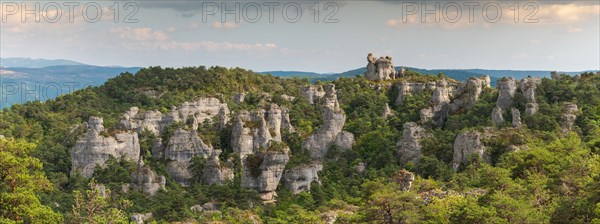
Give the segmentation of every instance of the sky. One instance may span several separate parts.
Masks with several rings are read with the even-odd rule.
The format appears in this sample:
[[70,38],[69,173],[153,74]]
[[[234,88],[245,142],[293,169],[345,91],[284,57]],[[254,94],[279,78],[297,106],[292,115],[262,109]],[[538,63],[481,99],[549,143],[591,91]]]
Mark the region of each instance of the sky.
[[391,56],[395,65],[430,69],[441,68],[455,69],[468,68],[524,70],[548,70],[569,71],[600,70],[600,1],[345,1],[341,2],[291,1],[278,2],[246,1],[96,1],[75,2],[71,1],[3,1],[1,3],[0,56],[54,59],[67,59],[89,64],[107,66],[153,66],[174,67],[206,65],[211,66],[240,67],[257,71],[307,71],[325,73],[341,72],[365,66],[368,52],[378,56]]

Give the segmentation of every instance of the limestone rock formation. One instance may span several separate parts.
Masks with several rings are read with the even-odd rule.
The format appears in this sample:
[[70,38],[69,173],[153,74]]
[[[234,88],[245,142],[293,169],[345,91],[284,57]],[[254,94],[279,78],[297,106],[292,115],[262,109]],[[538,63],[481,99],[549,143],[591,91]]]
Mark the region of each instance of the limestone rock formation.
[[261,152],[243,157],[243,165],[241,187],[246,188],[253,189],[259,192],[263,201],[267,203],[271,202],[275,202],[276,190],[286,165],[289,160],[289,148],[285,147],[282,151],[269,151]]
[[381,115],[382,117],[387,118],[392,116],[395,115],[395,111],[394,111],[389,107],[390,106],[386,104],[383,111]]
[[174,133],[169,140],[166,146],[164,153],[164,157],[170,160],[181,161],[189,161],[192,157],[197,156],[201,156],[206,158],[212,154],[213,149],[211,145],[206,145],[198,135],[195,130],[189,131],[179,128]]
[[231,144],[235,152],[239,153],[240,157],[257,152],[262,148],[268,148],[271,140],[278,142],[282,142],[281,129],[291,132],[295,131],[289,120],[289,112],[286,108],[280,109],[277,105],[272,104],[268,111],[261,109],[255,110],[251,112],[245,111],[240,111],[233,124]]
[[322,164],[309,164],[311,165],[306,165],[289,169],[285,171],[283,175],[283,179],[285,186],[289,189],[295,194],[305,191],[310,191],[311,184],[314,182],[320,184],[318,175],[318,171],[322,170]]
[[503,122],[504,124],[505,120],[503,117],[503,110],[501,107],[497,106],[495,106],[492,111],[492,120],[495,126],[500,126]]
[[411,161],[416,164],[422,156],[420,140],[426,135],[424,129],[415,122],[408,122],[403,125],[403,133],[402,137],[396,145],[397,149],[398,156],[400,159],[401,164],[405,164]]
[[509,109],[512,105],[514,96],[517,89],[517,85],[515,81],[512,77],[504,77],[497,81],[496,87],[498,91],[498,96],[496,104],[500,109],[505,110]]
[[409,95],[417,94],[421,94],[425,92],[426,91],[434,91],[437,87],[436,83],[434,82],[422,83],[414,83],[403,81],[401,81],[398,85],[398,96],[397,96],[395,101],[396,105],[402,105],[405,97]]
[[522,125],[521,119],[521,115],[519,110],[515,108],[513,108],[511,109],[512,119],[512,123],[513,127],[518,128],[520,128]]
[[421,123],[426,124],[429,120],[433,126],[438,127],[443,125],[443,123],[448,115],[451,98],[451,96],[454,91],[454,87],[449,85],[445,79],[441,79],[435,83],[435,87],[432,96],[431,100],[432,106],[426,108],[420,109],[420,115]]
[[525,113],[528,115],[534,115],[536,112],[537,114],[538,106],[536,99],[536,93],[537,85],[541,84],[541,78],[537,77],[528,77],[521,80],[521,90],[523,93],[526,99],[527,105],[526,103],[526,108]]
[[320,127],[302,143],[302,148],[309,151],[314,159],[322,159],[331,145],[336,143],[336,139],[338,139],[338,135],[342,134],[342,135],[337,143],[343,143],[342,147],[347,147],[353,145],[353,137],[351,133],[342,133],[342,129],[344,125],[346,117],[342,110],[340,109],[335,88],[335,85],[331,84],[324,87],[326,93],[323,97],[323,125]]
[[483,134],[473,131],[468,131],[466,132],[459,133],[455,140],[454,145],[454,152],[452,164],[453,169],[456,170],[459,168],[460,164],[467,162],[471,155],[477,155],[485,160],[489,162],[489,155],[486,148],[482,142]]
[[135,172],[131,174],[132,179],[132,183],[127,186],[128,188],[141,189],[145,193],[154,196],[159,189],[164,189],[166,184],[166,179],[163,175],[158,175],[148,167],[145,166],[140,168],[139,173]]
[[189,184],[189,180],[193,177],[191,173],[189,172],[188,168],[190,164],[190,160],[184,160],[180,161],[170,161],[167,165],[167,171],[172,177],[174,181],[183,186],[188,186]]
[[151,219],[152,219],[153,215],[152,213],[143,213],[145,214],[139,213],[135,213],[131,215],[132,222],[138,224],[143,224]]
[[234,174],[233,170],[226,165],[222,164],[219,159],[219,155],[221,154],[221,150],[213,150],[212,155],[208,159],[202,172],[202,183],[208,185],[216,184],[219,185],[224,183],[228,181],[232,181],[234,178]]
[[137,162],[140,155],[140,149],[138,137],[138,134],[134,132],[121,132],[114,135],[114,137],[108,135],[104,130],[103,119],[98,117],[90,117],[87,123],[87,130],[86,135],[78,139],[74,147],[71,151],[72,165],[71,176],[78,172],[83,176],[88,178],[92,177],[94,170],[97,165],[101,166],[111,157],[118,159],[123,158],[127,160]]
[[178,122],[187,123],[191,121],[190,125],[192,129],[197,129],[198,125],[207,119],[211,120],[213,117],[218,116],[222,123],[228,121],[229,110],[226,103],[221,103],[219,99],[215,98],[198,98],[197,100],[183,103],[178,107],[173,106],[170,111],[165,114],[155,110],[139,113],[139,109],[136,107],[132,107],[129,111],[124,114],[119,123],[119,126],[127,130],[135,130],[139,132],[147,129],[158,136],[166,126]]
[[450,105],[450,111],[456,111],[462,109],[469,109],[473,107],[479,98],[482,91],[485,86],[485,82],[478,78],[470,77],[463,86],[462,84],[457,91],[457,95],[454,99]]
[[571,131],[573,131],[574,125],[574,123],[577,118],[577,114],[579,111],[578,107],[576,104],[569,102],[563,104],[563,111],[561,126],[563,134],[564,133]]
[[378,81],[395,79],[396,75],[396,72],[392,62],[392,58],[388,56],[377,59],[369,52],[367,59],[368,62],[367,67],[366,78],[370,80]]
[[233,102],[237,104],[243,103],[245,99],[246,95],[245,93],[235,93],[233,97]]
[[307,101],[310,105],[317,103],[319,99],[325,95],[325,91],[323,90],[322,86],[318,85],[306,85],[308,86],[303,86],[301,89],[301,93],[302,95]]
[[415,180],[415,176],[413,173],[403,169],[398,172],[398,174],[394,177],[394,181],[398,183],[400,185],[400,189],[403,191],[409,191],[411,187],[414,180]]

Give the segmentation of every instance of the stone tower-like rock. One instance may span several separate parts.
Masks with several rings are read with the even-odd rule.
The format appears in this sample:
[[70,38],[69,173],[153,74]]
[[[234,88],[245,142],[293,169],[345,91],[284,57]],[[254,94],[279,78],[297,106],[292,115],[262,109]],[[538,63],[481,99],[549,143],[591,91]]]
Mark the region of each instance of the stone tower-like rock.
[[572,103],[570,102],[566,102],[565,104],[564,102],[562,113],[563,111],[562,117],[561,128],[563,133],[570,132],[568,131],[573,131],[575,121],[577,118],[577,114],[579,111],[577,104]]
[[395,79],[396,75],[396,72],[392,62],[392,58],[388,56],[384,57],[381,57],[377,59],[370,52],[367,57],[368,62],[367,67],[366,78],[370,80],[377,81],[388,80]]
[[403,125],[403,134],[396,146],[398,155],[401,164],[405,164],[411,161],[416,164],[422,156],[421,146],[420,142],[422,138],[426,136],[425,131],[421,126],[414,122],[408,122]]
[[354,138],[352,134],[348,132],[343,132],[342,129],[344,125],[346,117],[342,110],[340,109],[335,88],[335,85],[331,84],[324,87],[326,93],[323,98],[323,125],[319,128],[302,143],[302,148],[309,151],[311,155],[314,159],[321,160],[326,154],[328,149],[332,144],[336,143],[336,139],[338,139],[338,135],[341,135],[338,142],[343,142],[342,147],[347,147],[353,145]]
[[521,90],[525,97],[527,102],[526,107],[525,113],[528,115],[532,115],[536,113],[537,113],[538,108],[538,104],[536,98],[536,90],[538,85],[541,84],[541,78],[537,77],[528,77],[521,80]]
[[454,145],[454,153],[452,163],[453,170],[457,170],[461,164],[467,162],[471,155],[476,155],[483,158],[484,160],[489,162],[489,155],[486,148],[482,142],[483,135],[480,133],[472,131],[466,131],[458,134],[455,140]]

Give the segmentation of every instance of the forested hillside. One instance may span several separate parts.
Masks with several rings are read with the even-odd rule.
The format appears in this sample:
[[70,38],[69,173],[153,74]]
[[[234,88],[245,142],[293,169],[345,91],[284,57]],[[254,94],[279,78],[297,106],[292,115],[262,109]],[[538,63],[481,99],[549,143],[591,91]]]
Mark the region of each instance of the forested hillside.
[[134,74],[124,73],[97,87],[90,87],[44,102],[32,102],[3,109],[0,115],[0,223],[125,223],[129,222],[268,223],[600,223],[600,73],[584,73],[576,76],[560,75],[549,78],[499,79],[496,86],[490,86],[489,77],[476,77],[460,82],[441,75],[431,76],[408,70],[400,76],[381,81],[369,80],[365,76],[312,83],[305,79],[289,79],[257,74],[244,68],[202,67],[176,68],[148,67]]

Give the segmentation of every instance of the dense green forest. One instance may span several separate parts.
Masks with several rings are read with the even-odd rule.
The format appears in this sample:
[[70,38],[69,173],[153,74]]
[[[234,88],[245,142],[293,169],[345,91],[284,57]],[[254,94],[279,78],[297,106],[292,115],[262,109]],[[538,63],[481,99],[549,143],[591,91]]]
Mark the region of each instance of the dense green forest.
[[[189,186],[184,187],[176,183],[166,170],[165,161],[151,156],[152,139],[159,137],[167,140],[174,130],[167,128],[163,137],[144,132],[139,134],[142,160],[160,175],[166,176],[166,187],[153,196],[135,190],[124,192],[119,186],[132,181],[130,174],[136,169],[136,163],[122,159],[109,159],[104,167],[98,167],[91,179],[71,174],[71,150],[86,130],[82,125],[91,116],[102,117],[108,134],[116,130],[120,117],[133,106],[145,111],[154,110],[165,112],[175,105],[201,97],[215,97],[226,103],[234,118],[238,111],[265,108],[272,103],[289,109],[289,116],[296,133],[283,133],[283,141],[292,150],[287,168],[309,164],[311,159],[301,147],[302,141],[324,123],[320,104],[308,104],[301,93],[301,87],[311,84],[307,79],[287,79],[259,74],[239,68],[205,67],[166,68],[151,67],[142,69],[136,74],[124,73],[97,87],[90,87],[44,102],[32,102],[5,108],[0,115],[0,223],[128,223],[133,214],[153,213],[147,221],[161,223],[177,222],[218,223],[325,223],[333,217],[339,223],[600,223],[600,73],[586,73],[576,76],[561,75],[553,79],[544,78],[535,91],[539,110],[535,115],[524,115],[522,128],[514,128],[507,124],[494,127],[491,116],[498,97],[498,89],[485,87],[473,108],[451,112],[442,127],[431,127],[429,137],[422,140],[422,156],[419,163],[401,163],[397,155],[397,143],[402,136],[404,123],[420,121],[419,111],[430,104],[431,92],[408,95],[401,106],[395,104],[399,82],[435,82],[445,77],[425,75],[409,71],[402,79],[374,82],[363,77],[343,78],[314,85],[335,84],[341,109],[347,118],[343,130],[354,134],[355,141],[350,151],[331,147],[323,161],[323,169],[319,174],[320,183],[313,182],[309,191],[296,194],[281,186],[277,188],[277,202],[264,204],[256,191],[240,187],[239,161],[235,161],[231,144],[231,126],[221,129],[208,121],[197,129],[202,140],[223,151],[221,161],[233,160],[235,176],[233,180],[221,185],[204,185],[198,176],[205,164],[204,158],[194,158],[189,169],[194,176]],[[490,128],[497,134],[485,143],[491,156],[488,162],[474,155],[456,171],[452,168],[453,146],[457,134],[469,130],[486,130]],[[561,130],[564,102],[575,103],[579,109],[574,126],[568,133]],[[527,103],[523,95],[516,92],[512,107],[524,112]],[[210,213],[193,211],[192,206],[213,203],[219,207]],[[402,189],[405,172],[413,172],[415,177],[409,190]],[[234,94],[247,93],[243,103],[233,102]],[[392,115],[382,117],[382,111],[389,106]],[[511,145],[518,145],[519,150],[505,150]],[[100,183],[107,191],[97,190]],[[357,169],[365,163],[364,170]]]

